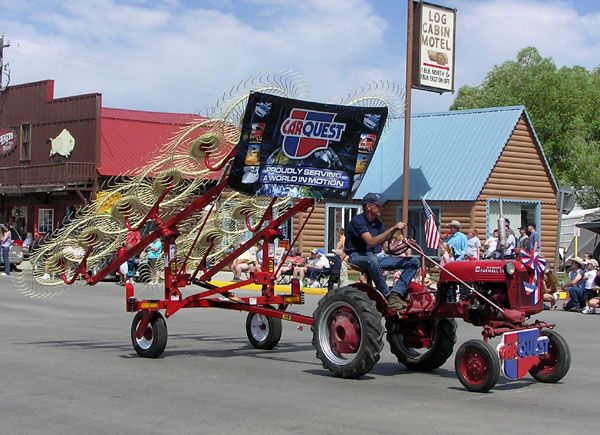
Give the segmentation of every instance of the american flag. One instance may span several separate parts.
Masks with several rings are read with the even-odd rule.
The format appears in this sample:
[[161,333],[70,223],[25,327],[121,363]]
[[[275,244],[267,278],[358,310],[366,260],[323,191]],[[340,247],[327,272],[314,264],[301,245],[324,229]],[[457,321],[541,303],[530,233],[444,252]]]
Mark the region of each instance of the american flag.
[[438,249],[440,244],[440,235],[435,221],[435,217],[431,209],[426,202],[424,198],[422,198],[422,202],[424,210],[425,218],[425,236],[426,246],[431,249]]

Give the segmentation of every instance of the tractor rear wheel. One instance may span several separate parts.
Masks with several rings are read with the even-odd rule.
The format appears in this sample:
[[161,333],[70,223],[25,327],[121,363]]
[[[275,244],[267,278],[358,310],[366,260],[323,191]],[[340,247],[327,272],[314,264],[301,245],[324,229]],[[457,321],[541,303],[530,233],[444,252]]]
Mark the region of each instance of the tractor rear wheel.
[[475,392],[486,392],[495,386],[499,378],[500,364],[499,359],[496,353],[489,344],[479,340],[469,340],[461,345],[456,353],[455,362],[455,369],[459,380],[467,390]]
[[246,321],[246,331],[248,339],[251,345],[257,349],[270,350],[274,348],[279,343],[282,333],[282,323],[281,319],[267,316],[260,314],[249,312]]
[[144,311],[140,311],[134,317],[131,328],[131,337],[133,346],[137,354],[142,357],[149,358],[157,358],[162,355],[167,343],[168,334],[166,322],[164,318],[160,312],[154,312],[140,338],[136,338],[136,331],[144,315]]
[[336,376],[344,378],[357,378],[369,372],[380,358],[380,353],[383,347],[383,334],[384,330],[381,324],[381,314],[377,309],[374,301],[369,298],[367,294],[353,287],[343,287],[327,294],[320,300],[314,314],[314,321],[311,327],[313,334],[312,343],[316,350],[316,357],[321,360],[323,367],[329,370]]
[[570,350],[566,342],[562,336],[556,332],[551,330],[543,330],[539,335],[547,336],[550,341],[547,355],[540,356],[540,363],[531,368],[529,372],[537,381],[547,383],[553,383],[557,382],[565,376],[570,368],[571,360]]
[[391,352],[397,357],[398,361],[410,369],[420,371],[431,371],[436,369],[443,365],[452,354],[456,338],[456,333],[457,325],[455,319],[443,319],[431,320],[432,336],[432,340],[430,346],[424,349],[418,349],[405,345],[402,333],[391,333],[395,325],[393,324],[396,320],[389,319],[386,321],[387,339],[390,345]]

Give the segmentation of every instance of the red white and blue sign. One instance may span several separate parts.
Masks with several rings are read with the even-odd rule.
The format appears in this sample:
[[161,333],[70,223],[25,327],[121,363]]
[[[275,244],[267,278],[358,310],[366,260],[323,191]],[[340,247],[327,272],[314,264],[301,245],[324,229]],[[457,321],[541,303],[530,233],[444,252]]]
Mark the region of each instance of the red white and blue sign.
[[[388,112],[386,107],[360,107],[326,104],[297,100],[256,92],[249,96],[236,153],[229,175],[229,188],[253,195],[323,199],[327,198],[345,200],[350,198],[360,183],[374,153],[386,121]],[[364,143],[367,135],[369,139],[368,148]]]
[[540,331],[536,328],[504,333],[501,340],[497,348],[498,355],[502,364],[502,372],[509,379],[516,380],[525,376],[529,370],[540,362],[540,356],[548,353],[549,345],[549,338],[546,336],[540,336]]

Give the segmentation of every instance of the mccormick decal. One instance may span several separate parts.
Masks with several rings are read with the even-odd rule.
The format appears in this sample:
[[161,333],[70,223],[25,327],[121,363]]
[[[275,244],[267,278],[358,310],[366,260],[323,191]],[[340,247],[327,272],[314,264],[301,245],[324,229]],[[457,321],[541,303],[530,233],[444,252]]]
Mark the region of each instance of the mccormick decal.
[[540,336],[538,328],[533,328],[520,331],[510,332],[503,334],[501,343],[497,347],[498,355],[502,363],[502,371],[507,378],[514,380],[520,379],[528,373],[528,371],[540,361],[539,356],[548,353],[549,345],[549,338],[545,336]]
[[283,144],[282,149],[284,154],[291,159],[302,159],[308,157],[316,151],[322,149],[327,149],[330,141],[340,142],[343,133],[346,127],[346,123],[338,123],[334,122],[336,113],[321,112],[294,108],[287,119],[282,124],[280,130],[283,136]]

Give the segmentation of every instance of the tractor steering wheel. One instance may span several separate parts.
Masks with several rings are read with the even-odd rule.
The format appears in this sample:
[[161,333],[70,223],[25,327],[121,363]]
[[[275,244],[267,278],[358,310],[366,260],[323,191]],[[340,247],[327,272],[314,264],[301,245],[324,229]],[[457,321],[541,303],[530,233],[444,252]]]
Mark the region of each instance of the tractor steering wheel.
[[407,232],[406,238],[399,239],[395,238],[396,232],[400,231],[397,228],[392,231],[383,245],[384,247],[384,252],[389,255],[398,256],[406,252],[410,247],[404,240],[413,238],[415,234],[415,227],[411,224],[407,224],[406,228]]

